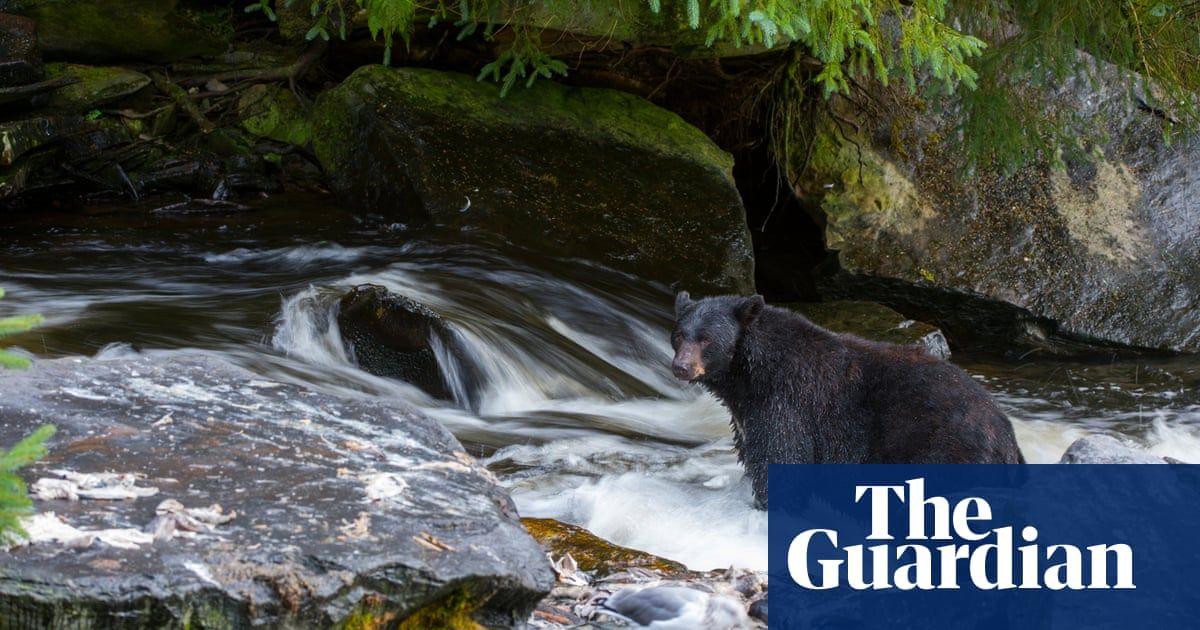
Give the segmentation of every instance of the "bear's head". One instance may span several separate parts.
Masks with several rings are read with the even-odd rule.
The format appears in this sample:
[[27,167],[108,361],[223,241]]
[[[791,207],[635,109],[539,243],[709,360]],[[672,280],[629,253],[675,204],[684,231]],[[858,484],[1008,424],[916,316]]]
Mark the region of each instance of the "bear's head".
[[719,296],[693,300],[685,290],[677,294],[675,302],[675,326],[672,336],[672,345],[675,351],[672,369],[678,379],[690,381],[702,381],[720,377],[728,370],[739,340],[744,330],[756,320],[765,305],[763,298],[759,295],[749,297],[733,296]]

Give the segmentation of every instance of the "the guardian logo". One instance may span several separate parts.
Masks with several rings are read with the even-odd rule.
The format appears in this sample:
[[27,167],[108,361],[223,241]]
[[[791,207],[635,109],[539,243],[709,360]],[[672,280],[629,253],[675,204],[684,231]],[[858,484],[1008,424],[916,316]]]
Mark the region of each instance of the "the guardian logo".
[[[793,537],[787,549],[787,569],[794,583],[807,590],[829,590],[845,586],[857,590],[955,590],[964,585],[987,590],[1025,589],[1072,590],[1134,589],[1134,548],[1124,543],[1077,545],[1043,543],[1036,527],[1028,524],[1015,533],[1014,526],[993,524],[992,506],[983,498],[973,496],[954,501],[942,496],[926,496],[925,478],[913,478],[900,485],[855,485],[854,503],[870,509],[870,531],[865,540],[885,542],[841,546],[837,529],[808,529]],[[905,532],[892,532],[891,523],[900,520],[892,510],[907,510],[907,527]]]

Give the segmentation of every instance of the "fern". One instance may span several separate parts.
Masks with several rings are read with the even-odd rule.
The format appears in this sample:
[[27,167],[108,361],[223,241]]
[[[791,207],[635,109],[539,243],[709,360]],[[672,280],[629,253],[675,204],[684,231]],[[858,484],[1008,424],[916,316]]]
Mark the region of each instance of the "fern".
[[24,481],[16,474],[19,469],[40,459],[47,454],[46,442],[55,434],[56,428],[51,425],[43,425],[32,434],[19,442],[6,453],[0,453],[0,545],[9,545],[18,543],[27,536],[20,523],[20,519],[32,512],[32,504]]
[[565,75],[568,69],[565,63],[555,59],[537,48],[531,36],[526,31],[517,31],[524,34],[517,37],[509,48],[502,52],[496,60],[484,66],[476,80],[490,78],[500,84],[500,93],[503,98],[519,80],[524,79],[525,86],[530,87],[539,78],[550,78],[556,75]]
[[[503,0],[252,0],[246,11],[260,11],[275,20],[274,3],[305,2],[315,20],[306,36],[328,38],[334,29],[345,39],[346,8],[364,11],[371,35],[384,43],[384,63],[390,63],[396,36],[408,43],[417,21],[451,21],[459,27],[458,40],[510,31],[513,40],[478,75],[496,82],[504,95],[518,84],[566,74],[568,66],[542,49],[540,31],[547,26],[570,32],[571,23],[533,24],[540,9],[557,16],[570,16],[572,7],[594,11],[600,2],[621,21],[639,21],[639,13],[621,14],[633,6],[672,14],[669,23],[701,34],[705,46],[768,47],[789,46],[819,64],[794,67],[798,80],[826,98],[849,94],[853,86],[869,80],[961,99],[965,118],[964,131],[981,134],[965,139],[971,151],[1006,163],[1022,155],[1042,155],[1060,134],[1045,129],[1048,116],[1031,108],[1026,86],[1044,84],[1049,79],[1091,73],[1077,63],[1077,51],[1081,49],[1119,68],[1129,78],[1136,74],[1154,82],[1158,89],[1149,104],[1194,127],[1200,126],[1200,45],[1200,14],[1191,0],[1123,0],[1119,2],[1016,0],[675,0],[672,6],[656,0]],[[993,123],[1018,121],[1033,125],[1034,133],[1002,133]]]

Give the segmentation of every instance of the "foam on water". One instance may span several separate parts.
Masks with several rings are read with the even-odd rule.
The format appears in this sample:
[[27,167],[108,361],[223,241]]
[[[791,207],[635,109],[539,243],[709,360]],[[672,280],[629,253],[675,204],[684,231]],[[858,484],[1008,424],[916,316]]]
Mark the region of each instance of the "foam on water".
[[[304,244],[290,231],[267,238],[245,230],[155,235],[140,223],[117,243],[69,235],[28,238],[26,245],[7,249],[4,308],[15,312],[42,312],[48,320],[19,344],[42,355],[91,354],[112,358],[148,353],[207,352],[249,368],[266,379],[295,383],[336,395],[413,404],[444,424],[496,471],[524,515],[556,518],[583,526],[618,544],[644,549],[701,569],[730,566],[765,569],[766,515],[752,508],[750,488],[732,450],[726,410],[701,388],[676,381],[669,372],[671,292],[665,287],[578,261],[547,259],[494,242],[468,243],[464,233],[423,236],[341,220]],[[1200,463],[1200,364],[1194,358],[1175,363],[1132,360],[1102,365],[1049,360],[965,364],[1014,420],[1019,442],[1029,462],[1054,462],[1077,437],[1098,431],[1121,435],[1159,454]],[[479,392],[467,392],[467,380],[447,348],[438,348],[455,401],[435,400],[409,384],[364,373],[353,364],[336,329],[336,304],[348,288],[373,282],[426,304],[453,324],[485,384]]]
[[284,247],[265,249],[237,248],[229,251],[217,253],[206,253],[202,255],[204,262],[215,265],[241,265],[247,263],[255,263],[280,264],[292,266],[315,266],[338,262],[348,262],[361,259],[373,253],[371,247],[346,247],[337,243],[321,242]]
[[[417,405],[487,456],[484,461],[498,472],[524,516],[555,518],[580,525],[615,543],[652,552],[702,570],[726,566],[766,569],[766,514],[753,508],[749,483],[732,449],[728,412],[701,387],[680,383],[669,374],[669,291],[649,286],[631,294],[568,282],[505,260],[486,260],[464,266],[402,261],[299,292],[285,299],[271,343],[294,359],[332,371],[336,376],[300,379],[337,392],[401,399]],[[1114,386],[1093,377],[1068,391],[1046,379],[1032,381],[975,373],[1013,419],[1019,442],[1030,463],[1055,463],[1074,440],[1094,431],[1115,431],[1139,441],[1155,453],[1200,462],[1200,412],[1183,406],[1174,387]],[[335,323],[336,302],[348,287],[362,283],[380,284],[425,304],[451,321],[487,382],[473,411],[462,405],[466,392],[454,395],[459,404],[432,400],[409,386],[358,372],[344,350]],[[451,389],[465,387],[459,366],[444,360]],[[1114,396],[1128,411],[1112,411]]]

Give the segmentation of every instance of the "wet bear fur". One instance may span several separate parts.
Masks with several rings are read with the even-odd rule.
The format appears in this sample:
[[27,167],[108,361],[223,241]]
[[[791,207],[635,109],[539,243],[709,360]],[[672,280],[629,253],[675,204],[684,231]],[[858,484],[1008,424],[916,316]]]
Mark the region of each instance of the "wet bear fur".
[[793,311],[765,305],[761,297],[718,296],[693,301],[686,291],[676,295],[676,324],[671,341],[676,353],[672,369],[678,378],[701,383],[731,411],[735,446],[753,486],[756,507],[767,508],[767,470],[770,463],[899,463],[918,464],[967,463],[1024,463],[1011,423],[988,393],[963,370],[918,348],[873,342],[823,329]]

